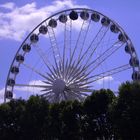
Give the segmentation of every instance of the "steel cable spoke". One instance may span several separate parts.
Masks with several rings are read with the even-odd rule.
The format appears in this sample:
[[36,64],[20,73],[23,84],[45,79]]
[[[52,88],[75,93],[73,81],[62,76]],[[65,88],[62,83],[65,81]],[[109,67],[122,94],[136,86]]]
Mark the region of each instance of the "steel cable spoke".
[[[91,42],[87,49],[83,54],[81,57],[82,58],[78,58],[77,65],[74,67],[78,67],[79,64],[80,66],[80,64],[85,57],[88,53],[88,52],[92,52],[91,53],[85,64],[85,66],[89,63],[91,58],[98,47],[102,40],[106,34],[109,28],[104,27],[102,26],[96,35]],[[96,43],[94,44],[96,45],[93,50],[91,50],[93,45],[95,45],[92,43]],[[101,39],[98,39],[99,38]]]
[[[98,80],[105,78],[103,77],[111,76],[115,74],[119,73],[126,70],[131,69],[131,67],[128,63],[128,65],[124,65],[124,66],[117,68],[119,69],[116,68],[109,72],[110,71],[102,73],[102,76],[98,75],[96,75],[97,78],[97,76],[99,77],[94,80],[90,81],[91,82],[89,83],[94,82]],[[91,78],[92,78],[92,77],[91,76]]]
[[79,41],[81,40],[81,36],[84,34],[81,34],[85,32],[83,32],[85,25],[86,21],[84,19],[82,23],[82,24],[78,37],[74,48],[71,56],[70,63],[71,65],[75,52],[79,45]]
[[23,67],[24,66],[29,69],[31,70],[42,77],[46,79],[46,78],[45,74],[43,74],[38,70],[37,70],[31,66],[25,63],[23,63]]
[[[94,69],[100,66],[100,64],[101,64],[115,52],[124,44],[122,42],[122,44],[117,46],[117,44],[117,43],[121,43],[118,41],[116,42],[110,47],[106,50],[99,56],[89,64],[84,66],[81,70],[82,71],[78,71],[80,72],[75,75],[76,76],[77,76],[83,72],[84,73],[85,72],[86,73],[85,76],[86,77],[91,73],[92,73]],[[87,74],[87,70],[90,68],[88,67],[92,67],[92,68]],[[72,80],[70,82],[74,79],[73,77]],[[116,45],[116,47],[114,47],[115,45]],[[97,61],[101,60],[100,61],[100,62]],[[92,65],[95,64],[95,66]],[[97,62],[99,63],[96,63]]]
[[91,52],[91,53],[88,58],[85,64],[87,65],[90,61],[93,55],[97,49],[98,47],[101,43],[107,32],[109,28],[106,28],[106,30],[102,32],[101,32],[99,41],[98,39],[98,35],[97,38],[97,42],[96,43],[94,42],[96,44],[94,48]]
[[[92,72],[94,71],[92,70],[94,70],[98,67],[106,60],[112,55],[119,49],[120,49],[120,46],[121,48],[124,44],[125,43],[121,43],[121,44],[117,46],[116,43],[114,44],[102,54],[96,59],[93,61],[87,66],[86,65],[86,69],[90,67],[92,67],[92,69],[88,72],[87,76],[88,75]],[[117,47],[116,48],[114,47],[116,44]],[[94,66],[92,65],[95,64]]]
[[[83,38],[79,40],[83,41],[82,42],[80,46],[81,47],[80,52],[78,56],[78,60],[79,62],[82,54],[83,48],[84,47],[87,36],[91,22],[91,18],[90,21],[87,23],[86,24],[87,27],[85,31],[84,29],[83,31],[82,35],[83,33]],[[87,22],[87,21],[86,20],[86,22]],[[88,24],[88,25],[87,26],[87,24]],[[84,26],[84,28],[85,28],[85,27]]]
[[[96,35],[93,39],[90,44],[87,48],[86,50],[81,57],[77,63],[78,63],[78,64],[82,62],[82,61],[86,56],[88,53],[89,52],[93,52],[90,54],[94,55],[93,54],[99,45],[106,34],[109,28],[107,28],[103,26],[102,26]],[[92,51],[92,48],[94,44],[96,45]],[[91,55],[90,56],[91,58]]]
[[85,100],[84,99],[81,95],[76,92],[72,91],[71,90],[71,94],[76,98],[77,98],[81,101]]
[[52,91],[48,91],[48,92],[42,94],[41,97],[43,97],[47,99],[48,97],[49,99],[53,97],[54,93],[53,95]]
[[37,45],[34,44],[34,47],[37,53],[41,59],[50,71],[51,71],[51,66],[52,66],[47,57],[43,50]]
[[[82,80],[84,80],[88,82],[85,84],[89,84],[101,79],[105,78],[103,77],[111,76],[115,74],[119,73],[126,70],[130,69],[132,67],[128,64],[127,64],[120,66],[112,69],[105,72],[103,72],[99,74],[88,77]],[[76,85],[78,82],[75,82]],[[82,85],[84,85],[83,83]],[[91,79],[93,80],[90,80]]]
[[33,84],[35,85],[27,84],[15,84],[15,86],[22,87],[28,87],[41,88],[51,88],[53,86],[43,85],[39,85]]
[[[75,52],[77,48],[81,46],[80,52],[78,57],[77,55],[78,60],[76,61],[78,61],[76,66],[74,67],[78,67],[78,66],[80,63],[79,56],[80,58],[83,48],[83,47],[85,43],[86,38],[89,28],[91,20],[88,22],[88,26],[87,23],[87,21],[85,20],[84,19],[79,33],[78,38],[76,42],[76,44],[73,51],[72,55],[70,59],[69,66],[70,66],[74,57]],[[80,41],[82,40],[82,45],[80,45]]]

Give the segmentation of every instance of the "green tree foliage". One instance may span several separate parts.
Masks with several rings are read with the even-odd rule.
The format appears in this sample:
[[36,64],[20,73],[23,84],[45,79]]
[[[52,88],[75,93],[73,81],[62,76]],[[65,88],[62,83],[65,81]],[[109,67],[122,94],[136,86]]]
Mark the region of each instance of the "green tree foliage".
[[115,130],[119,135],[121,139],[126,140],[139,140],[140,138],[140,84],[135,82],[134,83],[126,82],[121,85],[119,89],[119,94],[117,102],[113,109],[113,122]]
[[62,111],[61,109],[61,113],[62,129],[62,133],[61,138],[62,140],[66,140],[68,138],[72,140],[79,140],[80,138],[80,122],[81,108],[81,104],[77,101],[73,101],[75,102],[68,101],[70,102],[63,102],[59,105],[64,107],[61,107]]
[[112,103],[115,97],[112,91],[108,90],[101,89],[100,91],[96,91],[92,93],[92,95],[87,98],[84,103],[84,126],[83,130],[84,138],[86,140],[91,140],[99,138],[102,139],[111,139],[112,135],[111,130],[112,132],[111,125],[112,127],[109,117],[109,110]]
[[50,107],[49,114],[49,120],[48,127],[49,125],[48,133],[46,130],[46,134],[47,133],[49,134],[47,135],[49,140],[55,140],[60,139],[61,134],[61,130],[62,126],[61,125],[60,112],[60,108],[59,103],[54,103],[56,104],[52,104]]
[[29,100],[27,101],[25,106],[26,110],[23,115],[22,129],[23,131],[22,137],[24,140],[27,139],[33,139],[34,137],[34,140],[42,139],[42,137],[46,136],[46,132],[44,132],[44,127],[47,131],[47,127],[46,124],[48,124],[48,120],[49,106],[48,102],[44,99],[39,97],[40,96],[31,96]]
[[23,115],[22,113],[25,111],[25,101],[20,99],[18,100],[13,100],[10,102],[6,104],[2,104],[0,107],[0,139],[4,140],[8,140],[10,135],[10,139],[15,139],[19,138],[22,132],[21,121],[22,123],[23,117],[22,119]]
[[98,140],[110,140],[114,139],[119,140],[139,140],[140,136],[140,88],[140,84],[136,83],[132,83],[126,82],[119,87],[119,93],[118,97],[115,97],[112,91],[108,89],[107,90],[103,89],[94,92],[82,102],[76,101],[63,101],[60,103],[50,103],[45,99],[38,96],[32,96],[26,101],[21,99],[15,100],[11,100],[10,102],[0,105],[0,140],[24,140],[28,139],[33,140]]

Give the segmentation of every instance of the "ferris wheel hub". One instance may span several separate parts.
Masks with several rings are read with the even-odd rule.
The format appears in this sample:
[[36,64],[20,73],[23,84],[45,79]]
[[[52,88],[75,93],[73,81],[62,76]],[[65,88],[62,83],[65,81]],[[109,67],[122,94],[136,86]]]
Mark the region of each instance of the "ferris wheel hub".
[[57,79],[53,82],[53,86],[52,89],[54,93],[58,94],[63,92],[65,88],[65,86],[66,86],[64,81],[61,79]]

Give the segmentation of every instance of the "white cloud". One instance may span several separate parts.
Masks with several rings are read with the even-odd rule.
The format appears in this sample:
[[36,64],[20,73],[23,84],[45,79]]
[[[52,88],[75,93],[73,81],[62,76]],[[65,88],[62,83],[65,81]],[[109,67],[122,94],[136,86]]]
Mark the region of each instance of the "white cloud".
[[0,7],[2,7],[3,8],[12,10],[15,6],[16,5],[12,2],[7,2],[9,3],[1,4]]
[[[28,4],[25,5],[21,7],[16,7],[14,3],[10,2],[11,3],[6,3],[2,5],[0,5],[0,7],[12,9],[8,12],[4,13],[0,13],[0,27],[1,25],[0,32],[0,38],[4,38],[13,39],[18,41],[22,40],[25,34],[28,33],[36,26],[42,21],[48,17],[48,16],[57,11],[61,11],[63,9],[79,7],[88,7],[85,5],[78,5],[72,0],[66,0],[64,1],[58,0],[55,1],[51,3],[53,4],[38,8],[37,7],[36,2],[35,2]],[[76,27],[74,28],[77,28],[79,24],[75,24]]]
[[109,76],[105,77],[97,81],[97,84],[101,85],[102,84],[105,82],[112,81],[114,80],[112,76]]

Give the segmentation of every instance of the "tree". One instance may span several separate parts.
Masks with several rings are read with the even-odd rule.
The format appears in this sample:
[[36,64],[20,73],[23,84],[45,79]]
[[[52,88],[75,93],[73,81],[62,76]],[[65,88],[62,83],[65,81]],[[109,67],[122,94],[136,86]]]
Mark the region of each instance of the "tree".
[[4,104],[3,103],[0,107],[0,139],[5,140],[10,139],[8,140],[16,139],[20,139],[21,132],[22,130],[21,125],[22,115],[25,110],[25,101],[20,99],[18,100],[13,100],[8,103]]
[[120,135],[121,139],[126,140],[139,140],[140,136],[140,100],[140,84],[135,82],[129,83],[131,82],[126,82],[121,85],[119,89],[119,93],[118,100],[115,106],[114,105],[113,114],[113,120],[115,131]]
[[65,139],[76,140],[80,140],[81,136],[80,131],[80,125],[81,109],[81,103],[79,103],[79,102],[75,100],[75,101],[62,102],[60,105],[61,107],[61,115],[62,125],[62,129],[61,140],[67,140]]
[[22,129],[22,134],[21,136],[23,140],[26,139],[32,139],[36,140],[46,138],[47,132],[47,127],[49,114],[49,106],[48,101],[43,98],[42,98],[39,96],[31,96],[27,102],[25,106],[26,109],[23,115],[21,116],[23,116],[21,125]]
[[48,140],[56,140],[54,139],[59,140],[61,136],[61,134],[62,122],[60,116],[60,108],[61,110],[59,103],[55,103],[50,105],[49,114],[49,118],[48,127],[49,127],[48,131],[45,132],[48,133]]
[[111,120],[110,122],[109,115],[109,110],[112,103],[115,97],[112,91],[110,90],[101,89],[101,90],[93,92],[92,95],[87,98],[84,103],[84,110],[85,114],[83,118],[84,122],[85,120],[84,125],[83,132],[85,132],[84,139],[85,140],[90,140],[99,138],[102,139],[111,139],[112,135],[111,126],[112,128]]

